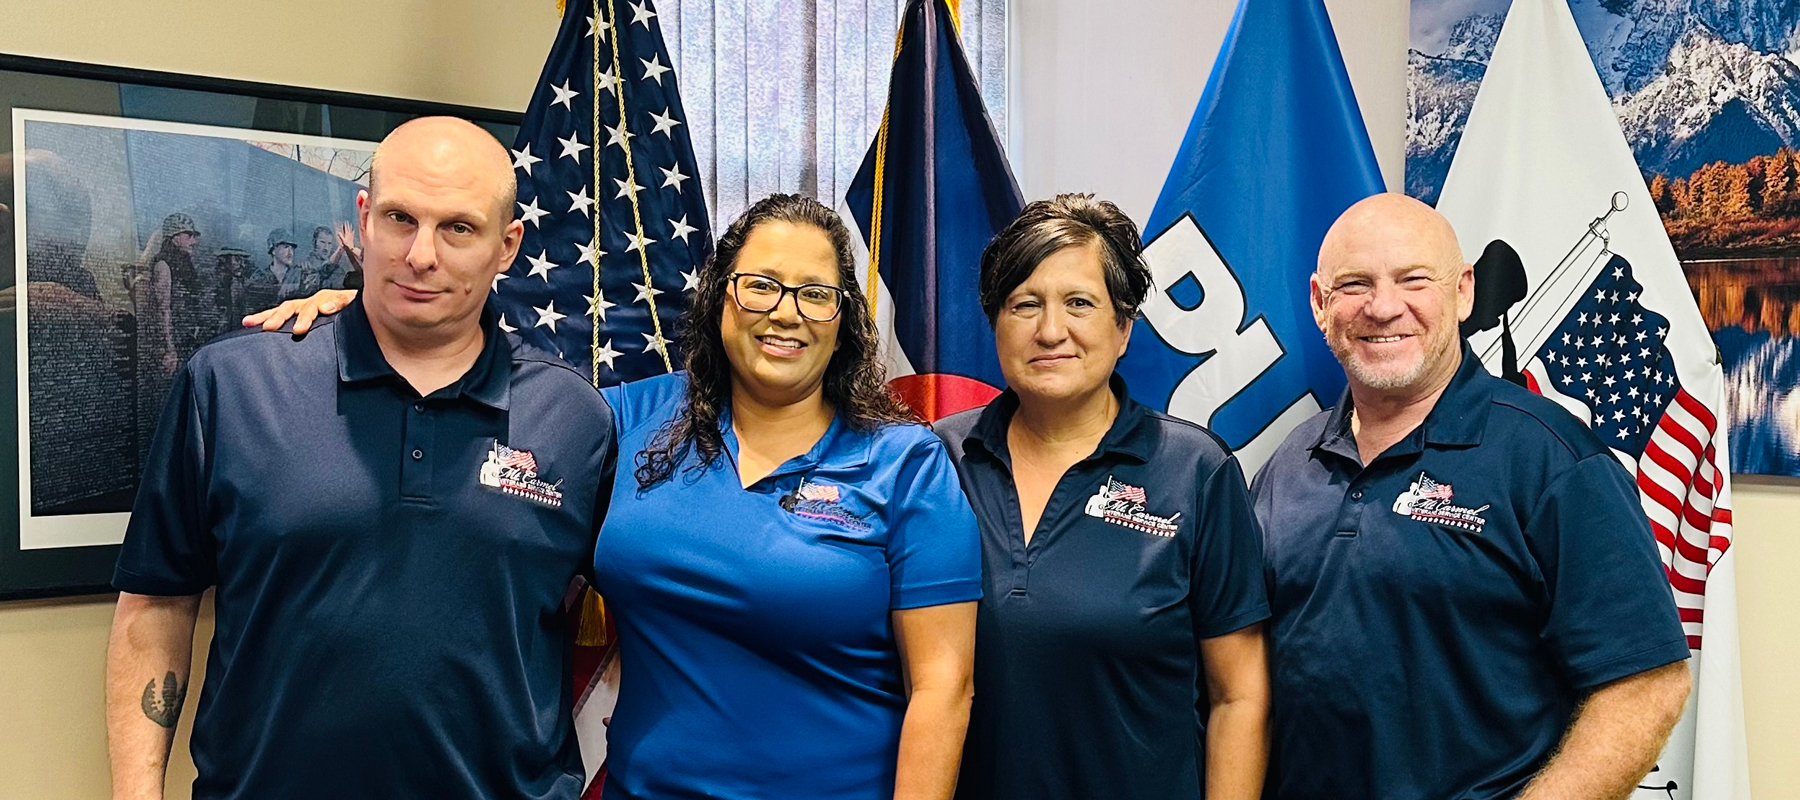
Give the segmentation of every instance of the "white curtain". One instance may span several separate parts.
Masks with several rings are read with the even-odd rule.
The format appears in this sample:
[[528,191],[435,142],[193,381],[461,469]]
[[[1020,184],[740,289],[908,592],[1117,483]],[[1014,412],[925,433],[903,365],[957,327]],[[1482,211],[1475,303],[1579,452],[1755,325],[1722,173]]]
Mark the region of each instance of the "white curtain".
[[[899,18],[906,0],[657,0],[656,10],[676,74],[715,233],[719,232],[752,201],[777,190],[811,195],[833,208],[854,176],[881,122]],[[1000,139],[1005,142],[1006,76],[1006,0],[961,0],[958,7],[963,45]]]

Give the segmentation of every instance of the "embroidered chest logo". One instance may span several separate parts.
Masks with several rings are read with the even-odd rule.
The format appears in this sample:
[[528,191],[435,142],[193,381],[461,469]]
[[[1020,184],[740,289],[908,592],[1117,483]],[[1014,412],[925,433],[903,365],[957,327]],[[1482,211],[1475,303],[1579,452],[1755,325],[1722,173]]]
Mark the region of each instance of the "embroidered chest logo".
[[817,482],[803,477],[798,487],[791,493],[780,498],[780,506],[785,510],[798,516],[830,522],[858,531],[869,530],[869,524],[842,503],[842,494],[839,486]]
[[1146,509],[1147,496],[1144,489],[1118,481],[1109,475],[1107,481],[1086,502],[1084,512],[1089,516],[1146,533],[1166,538],[1173,538],[1179,527],[1179,512],[1166,517],[1150,514]]
[[558,508],[562,505],[561,478],[553,483],[539,478],[537,461],[529,450],[511,448],[495,440],[486,459],[479,469],[479,481],[481,485],[552,508]]
[[1478,534],[1482,532],[1486,521],[1483,515],[1489,509],[1489,505],[1472,508],[1452,503],[1452,488],[1450,484],[1439,482],[1422,471],[1409,488],[1397,497],[1392,507],[1394,512],[1422,522],[1436,523],[1471,531]]

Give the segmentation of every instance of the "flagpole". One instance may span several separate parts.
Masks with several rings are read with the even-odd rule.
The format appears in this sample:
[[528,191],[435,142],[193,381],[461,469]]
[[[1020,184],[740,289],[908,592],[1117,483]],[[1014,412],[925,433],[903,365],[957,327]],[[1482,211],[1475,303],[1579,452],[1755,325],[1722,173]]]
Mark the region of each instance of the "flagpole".
[[[1569,269],[1582,260],[1582,255],[1597,239],[1601,244],[1601,250],[1590,259],[1577,278],[1578,285],[1589,280],[1610,253],[1610,233],[1605,226],[1614,213],[1625,210],[1628,204],[1626,192],[1614,192],[1608,211],[1590,221],[1584,233],[1525,301],[1519,313],[1520,327],[1531,325],[1533,330],[1521,352],[1533,352],[1541,343],[1541,337],[1561,319],[1566,308],[1559,308],[1547,315],[1534,315],[1540,302],[1553,296],[1568,300],[1568,292],[1562,286]],[[1503,342],[1502,337],[1495,337],[1483,348],[1480,357],[1483,362],[1489,361]],[[1546,321],[1538,322],[1533,316],[1541,316]]]

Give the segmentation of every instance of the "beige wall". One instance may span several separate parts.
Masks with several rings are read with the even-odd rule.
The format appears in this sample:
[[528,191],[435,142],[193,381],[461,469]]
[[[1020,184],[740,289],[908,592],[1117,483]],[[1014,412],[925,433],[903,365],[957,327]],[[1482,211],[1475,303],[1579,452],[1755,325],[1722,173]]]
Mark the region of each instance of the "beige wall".
[[0,0],[0,52],[522,111],[552,41],[558,19],[554,0],[89,0]]
[[[0,0],[0,52],[24,54],[509,109],[522,108],[555,29],[554,0],[309,0],[181,0]],[[1229,2],[1141,2],[1139,12],[1166,16],[1165,24],[1132,26],[1133,47],[1104,47],[1110,13],[1085,22],[1092,36],[1071,34],[1075,23],[1015,33],[1015,131],[1031,130],[1013,141],[1021,181],[1030,194],[1076,185],[1126,199],[1133,212],[1146,214],[1166,165],[1144,154],[1174,152],[1229,17]],[[104,798],[107,782],[101,714],[102,653],[111,611],[110,598],[2,604],[0,610],[0,800]],[[1800,682],[1789,679],[1800,657],[1800,519],[1800,485],[1738,481],[1736,498],[1743,671],[1753,787],[1763,800],[1795,796],[1800,764]],[[1404,0],[1381,0],[1340,21],[1346,58],[1390,182],[1394,180],[1404,104],[1398,60],[1404,53]],[[1108,74],[1161,75],[1140,97],[1115,98],[1160,124],[1146,125],[1143,116],[1080,113],[1054,105],[1054,96],[1090,101],[1146,84],[1103,80]],[[1034,0],[1021,4],[1020,26],[1049,25],[1045,13],[1081,13],[1088,0]],[[184,797],[193,771],[185,756],[185,721],[171,778],[175,797]],[[1076,73],[1060,77],[1052,60],[1033,56],[1041,46]],[[1099,73],[1082,66],[1104,61],[1115,65]],[[1328,3],[1335,14],[1353,5],[1342,0]],[[276,45],[254,35],[255,31],[275,32]],[[1118,161],[1095,160],[1094,154],[1111,152]],[[1085,132],[1079,125],[1113,125]]]
[[[0,0],[0,52],[522,111],[555,33],[555,0],[135,0]],[[102,711],[103,655],[112,606],[111,597],[0,603],[0,796],[0,800],[84,800],[109,794]],[[169,780],[171,798],[187,798],[193,770],[185,745],[195,702],[190,702],[178,735]],[[196,677],[212,627],[208,607],[198,633]]]
[[1737,575],[1743,687],[1752,790],[1758,800],[1779,800],[1800,796],[1800,713],[1800,681],[1793,677],[1800,668],[1800,562],[1800,483],[1739,477],[1734,484],[1735,554]]

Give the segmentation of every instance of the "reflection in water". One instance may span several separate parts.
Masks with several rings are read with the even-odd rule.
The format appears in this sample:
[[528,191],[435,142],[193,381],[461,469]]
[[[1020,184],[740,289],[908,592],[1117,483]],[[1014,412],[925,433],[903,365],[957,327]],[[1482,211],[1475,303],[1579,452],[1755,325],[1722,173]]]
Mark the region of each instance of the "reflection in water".
[[1800,476],[1800,258],[1763,258],[1684,263],[1687,277],[1720,353],[1724,368],[1730,417],[1731,468],[1732,472]]

